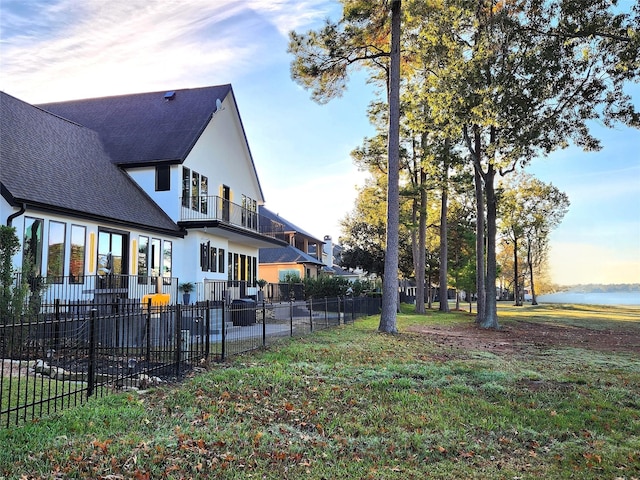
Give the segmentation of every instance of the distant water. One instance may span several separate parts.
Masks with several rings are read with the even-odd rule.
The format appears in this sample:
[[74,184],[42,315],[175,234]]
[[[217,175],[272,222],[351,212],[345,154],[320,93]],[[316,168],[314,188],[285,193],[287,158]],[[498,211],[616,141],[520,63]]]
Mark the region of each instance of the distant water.
[[578,304],[605,305],[640,305],[640,292],[630,292],[588,293],[566,292],[561,292],[557,293],[537,296],[538,303],[555,303]]

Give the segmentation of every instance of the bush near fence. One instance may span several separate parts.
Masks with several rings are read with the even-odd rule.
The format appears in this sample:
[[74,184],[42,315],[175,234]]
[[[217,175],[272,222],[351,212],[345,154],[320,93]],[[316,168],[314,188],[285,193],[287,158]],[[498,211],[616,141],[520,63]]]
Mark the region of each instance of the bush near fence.
[[236,299],[229,303],[209,301],[198,302],[194,305],[148,306],[134,303],[102,304],[57,301],[51,305],[42,305],[45,313],[0,325],[0,360],[3,366],[0,381],[0,425],[5,428],[36,419],[64,408],[80,405],[92,396],[101,396],[124,388],[146,388],[162,382],[179,380],[186,373],[211,360],[222,361],[228,356],[267,346],[286,338],[301,336],[318,330],[352,322],[361,317],[380,312],[380,299],[364,297],[337,297],[275,303],[257,302],[253,299]]

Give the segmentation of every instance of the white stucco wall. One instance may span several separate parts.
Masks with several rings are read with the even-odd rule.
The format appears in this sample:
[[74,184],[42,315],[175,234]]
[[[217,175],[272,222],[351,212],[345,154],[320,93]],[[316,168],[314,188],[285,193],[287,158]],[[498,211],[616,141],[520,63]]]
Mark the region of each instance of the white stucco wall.
[[263,202],[256,173],[252,163],[246,140],[244,136],[235,103],[231,96],[227,96],[222,105],[222,109],[215,113],[202,135],[182,165],[208,177],[209,195],[220,195],[220,188],[223,184],[231,188],[232,203],[241,204],[242,194],[259,202]]
[[178,165],[170,165],[170,190],[166,191],[155,191],[155,179],[156,171],[155,166],[134,168],[128,169],[126,173],[171,217],[176,223],[179,219],[181,188],[181,167]]

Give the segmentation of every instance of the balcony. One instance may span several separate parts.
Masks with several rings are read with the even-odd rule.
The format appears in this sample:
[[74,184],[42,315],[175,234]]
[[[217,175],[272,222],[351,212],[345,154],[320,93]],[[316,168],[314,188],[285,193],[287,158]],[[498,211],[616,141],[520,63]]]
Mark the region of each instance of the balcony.
[[187,227],[206,227],[227,226],[234,227],[244,230],[248,233],[257,234],[286,242],[283,225],[246,208],[217,196],[199,196],[195,197],[180,197],[180,223]]

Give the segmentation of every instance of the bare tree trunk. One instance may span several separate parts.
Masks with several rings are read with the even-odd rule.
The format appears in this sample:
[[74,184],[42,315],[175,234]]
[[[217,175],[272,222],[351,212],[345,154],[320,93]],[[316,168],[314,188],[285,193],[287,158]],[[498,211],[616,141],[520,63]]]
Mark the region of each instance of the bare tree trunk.
[[476,323],[483,324],[486,317],[486,298],[484,250],[485,229],[483,183],[478,156],[480,147],[480,138],[479,133],[476,133],[476,159],[474,163],[474,173],[476,206],[476,282],[477,308]]
[[522,302],[519,293],[520,288],[519,287],[519,283],[518,260],[518,255],[517,251],[518,247],[517,240],[517,236],[514,232],[514,290],[514,294],[515,306],[522,306]]
[[529,241],[527,249],[527,262],[529,270],[530,278],[530,283],[532,299],[532,305],[538,305],[536,293],[535,294],[534,277],[533,264],[531,252],[531,244]]
[[397,333],[398,287],[399,241],[399,128],[400,110],[399,106],[400,72],[400,42],[401,0],[394,0],[392,5],[389,93],[389,127],[388,150],[388,182],[387,205],[387,232],[383,285],[382,310],[378,331],[389,333]]
[[[425,304],[424,300],[425,294],[426,249],[427,202],[426,179],[426,172],[421,167],[420,172],[420,193],[418,243],[418,266],[416,272],[416,313],[425,313]],[[425,142],[427,140],[423,138]]]
[[486,315],[484,319],[480,324],[483,328],[491,328],[498,329],[499,327],[497,316],[497,293],[496,286],[497,266],[496,262],[497,206],[497,200],[494,186],[495,172],[493,164],[489,164],[487,171],[483,176],[486,196],[487,208],[487,253],[486,257],[487,267],[485,289],[486,287],[486,302],[485,307]]
[[439,284],[440,298],[439,311],[445,312],[449,312],[448,297],[448,262],[447,221],[448,185],[448,172],[449,168],[448,153],[448,142],[447,140],[443,167],[444,173],[442,188],[440,225],[440,267]]
[[432,309],[432,300],[433,296],[432,285],[432,268],[430,264],[429,267],[427,279],[427,292],[428,294],[427,299],[427,303],[428,309]]

